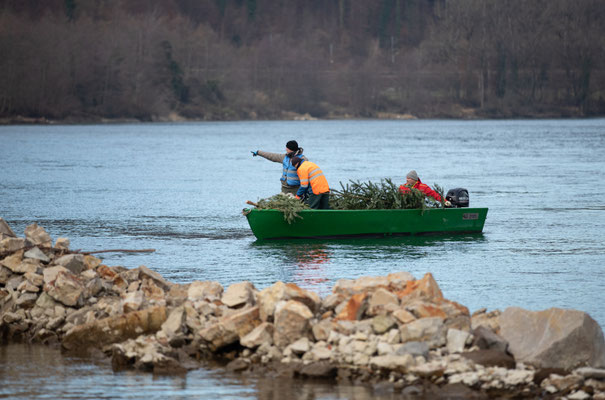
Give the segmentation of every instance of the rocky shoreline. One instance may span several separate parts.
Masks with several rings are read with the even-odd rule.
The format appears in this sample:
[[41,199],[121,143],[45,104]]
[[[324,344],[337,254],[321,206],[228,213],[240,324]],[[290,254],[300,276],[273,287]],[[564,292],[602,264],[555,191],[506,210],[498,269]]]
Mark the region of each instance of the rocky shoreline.
[[230,370],[284,377],[308,378],[379,385],[407,396],[433,398],[528,398],[605,399],[605,343],[601,327],[586,313],[574,310],[552,309],[536,312],[514,307],[501,311],[479,310],[471,315],[465,306],[446,299],[430,273],[418,280],[405,271],[385,276],[338,280],[330,295],[323,298],[292,283],[278,282],[260,291],[250,282],[235,283],[226,288],[214,281],[196,281],[186,284],[169,283],[158,273],[144,266],[133,269],[104,265],[101,259],[69,250],[69,239],[59,238],[54,243],[46,231],[35,224],[28,226],[22,239],[0,217],[0,338],[2,343],[27,342],[59,346],[65,352],[83,352],[111,359],[114,370],[136,369],[159,374],[179,374],[199,367],[206,362],[216,362]]

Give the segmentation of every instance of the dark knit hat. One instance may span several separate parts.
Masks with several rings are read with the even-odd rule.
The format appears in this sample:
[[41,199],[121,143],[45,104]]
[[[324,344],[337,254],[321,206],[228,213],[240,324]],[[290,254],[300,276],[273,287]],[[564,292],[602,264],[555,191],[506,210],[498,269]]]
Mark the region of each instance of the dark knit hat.
[[302,158],[298,157],[293,157],[291,160],[292,165],[297,169],[303,160]]
[[295,140],[291,140],[287,142],[286,147],[288,149],[293,151],[297,151],[299,149],[298,144]]

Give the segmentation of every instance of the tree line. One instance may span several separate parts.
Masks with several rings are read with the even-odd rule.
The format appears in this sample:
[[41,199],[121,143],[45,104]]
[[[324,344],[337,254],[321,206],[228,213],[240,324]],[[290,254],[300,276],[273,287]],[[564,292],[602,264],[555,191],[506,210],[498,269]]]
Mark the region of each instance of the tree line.
[[372,117],[408,114],[420,117],[560,117],[605,115],[605,50],[605,2],[598,0],[383,0],[368,2],[351,0],[109,0],[92,2],[80,0],[0,0],[0,118],[17,116],[80,121],[115,119],[160,120],[176,116],[193,119],[214,119],[283,118],[286,113],[308,114],[314,117]]

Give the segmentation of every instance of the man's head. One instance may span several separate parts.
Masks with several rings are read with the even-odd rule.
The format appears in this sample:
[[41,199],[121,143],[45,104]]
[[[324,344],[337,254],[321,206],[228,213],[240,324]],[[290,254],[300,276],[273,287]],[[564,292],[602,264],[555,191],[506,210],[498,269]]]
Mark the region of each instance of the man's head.
[[419,179],[416,171],[415,170],[411,170],[406,176],[406,184],[412,184],[418,181]]
[[297,169],[298,169],[303,160],[302,158],[298,157],[293,157],[291,160],[292,165]]
[[298,143],[294,140],[289,140],[286,145],[286,149],[287,153],[295,152],[299,150]]

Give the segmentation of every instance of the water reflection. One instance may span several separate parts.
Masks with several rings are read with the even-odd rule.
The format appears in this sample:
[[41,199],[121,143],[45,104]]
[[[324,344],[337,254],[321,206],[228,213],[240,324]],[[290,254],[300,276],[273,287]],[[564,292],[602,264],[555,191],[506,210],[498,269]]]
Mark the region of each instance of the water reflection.
[[[272,284],[278,280],[295,283],[303,288],[315,291],[322,295],[328,294],[336,281],[342,278],[353,279],[360,276],[371,276],[384,275],[397,270],[406,270],[413,273],[409,268],[409,261],[420,260],[431,263],[436,255],[445,253],[454,248],[464,252],[487,239],[481,234],[466,234],[464,235],[427,236],[386,237],[382,238],[318,239],[296,239],[261,241],[250,242],[248,252],[250,258],[266,265],[263,269],[256,271],[256,276],[261,273],[264,278],[263,286]],[[423,267],[419,274],[424,274],[427,269]]]

